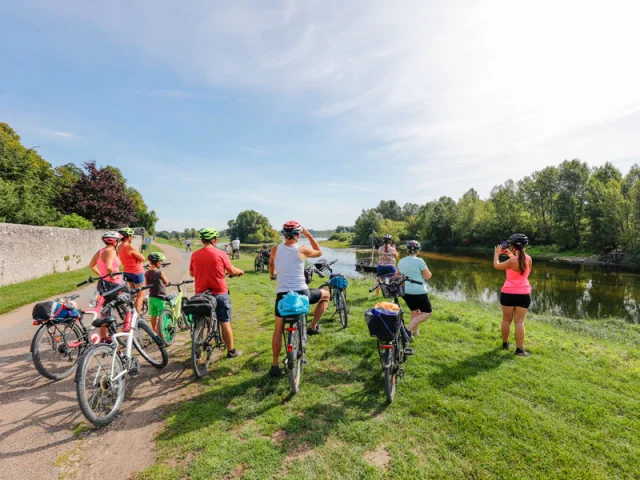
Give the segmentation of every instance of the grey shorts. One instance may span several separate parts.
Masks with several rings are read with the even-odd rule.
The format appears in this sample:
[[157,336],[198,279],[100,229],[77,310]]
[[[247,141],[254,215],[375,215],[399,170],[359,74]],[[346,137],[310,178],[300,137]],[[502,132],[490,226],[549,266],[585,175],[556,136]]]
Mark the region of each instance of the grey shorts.
[[212,295],[216,298],[216,315],[219,322],[222,323],[230,322],[231,318],[231,305],[229,292],[222,294],[216,294]]

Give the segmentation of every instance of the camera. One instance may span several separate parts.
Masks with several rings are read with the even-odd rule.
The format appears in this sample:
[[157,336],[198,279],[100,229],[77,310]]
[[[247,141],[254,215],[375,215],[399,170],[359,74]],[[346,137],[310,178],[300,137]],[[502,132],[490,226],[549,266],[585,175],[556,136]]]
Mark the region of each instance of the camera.
[[501,241],[500,244],[503,249],[507,249],[509,245],[510,244],[506,241]]

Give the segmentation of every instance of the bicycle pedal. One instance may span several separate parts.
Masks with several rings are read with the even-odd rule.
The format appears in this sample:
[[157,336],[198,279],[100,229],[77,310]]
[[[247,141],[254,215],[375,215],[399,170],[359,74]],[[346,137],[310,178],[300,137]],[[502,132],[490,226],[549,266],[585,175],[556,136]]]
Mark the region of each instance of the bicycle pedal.
[[398,377],[403,378],[405,372],[403,368],[400,368],[397,373]]
[[405,355],[413,355],[414,353],[413,348],[405,348],[404,351]]
[[303,359],[303,365],[305,365],[309,362],[308,361],[305,357],[305,359]]

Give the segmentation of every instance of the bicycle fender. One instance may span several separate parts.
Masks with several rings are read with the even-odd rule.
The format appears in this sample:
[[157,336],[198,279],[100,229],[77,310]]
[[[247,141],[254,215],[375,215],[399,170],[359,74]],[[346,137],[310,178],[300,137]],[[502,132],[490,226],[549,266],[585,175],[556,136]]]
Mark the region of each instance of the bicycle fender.
[[393,355],[395,348],[393,349],[387,349],[386,348],[383,363],[384,361],[384,368],[386,368],[391,367],[392,363]]

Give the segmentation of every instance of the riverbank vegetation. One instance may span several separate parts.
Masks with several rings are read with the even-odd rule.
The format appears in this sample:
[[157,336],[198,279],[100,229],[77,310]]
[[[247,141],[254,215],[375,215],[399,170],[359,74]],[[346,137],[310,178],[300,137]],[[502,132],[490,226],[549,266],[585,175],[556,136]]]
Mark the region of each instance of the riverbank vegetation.
[[26,148],[21,144],[20,137],[7,123],[0,123],[0,222],[34,225],[43,225],[85,229],[100,228],[114,229],[125,225],[132,227],[142,227],[153,234],[157,217],[155,211],[149,210],[140,193],[134,188],[127,185],[127,180],[118,168],[110,166],[98,168],[93,161],[83,164],[84,170],[73,163],[54,167],[40,156],[34,147]]
[[[372,479],[399,478],[631,478],[640,477],[637,398],[640,393],[640,330],[622,322],[585,323],[533,314],[527,319],[527,347],[533,355],[525,360],[501,349],[499,306],[474,302],[454,303],[434,296],[434,314],[421,328],[421,335],[413,343],[415,355],[409,359],[394,403],[386,404],[375,339],[370,338],[363,320],[363,311],[379,300],[367,293],[372,279],[351,280],[347,296],[351,311],[350,327],[344,331],[328,312],[321,323],[322,335],[309,337],[308,362],[303,373],[301,393],[291,398],[287,380],[269,377],[274,288],[267,275],[251,272],[251,259],[245,257],[236,263],[248,272],[244,277],[230,280],[236,346],[245,354],[234,360],[221,359],[211,364],[208,376],[190,386],[189,400],[169,407],[164,430],[157,436],[158,463],[137,476],[141,479],[267,478]],[[188,337],[182,333],[186,351]]]

